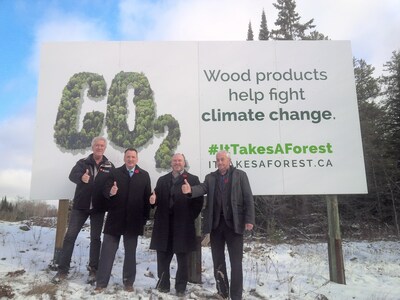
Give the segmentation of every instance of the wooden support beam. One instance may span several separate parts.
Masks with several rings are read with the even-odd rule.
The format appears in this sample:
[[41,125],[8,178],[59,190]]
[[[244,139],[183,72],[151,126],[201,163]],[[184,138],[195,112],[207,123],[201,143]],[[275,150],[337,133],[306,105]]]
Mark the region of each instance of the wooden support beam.
[[50,264],[50,268],[54,268],[55,270],[58,265],[59,259],[59,258],[63,245],[63,240],[66,232],[67,226],[68,216],[69,204],[69,200],[67,199],[60,199],[59,202],[58,206],[57,223],[56,232],[55,243],[55,247],[53,259],[52,263]]
[[196,220],[195,222],[196,234],[196,251],[191,252],[189,255],[189,262],[188,266],[189,268],[188,277],[188,281],[192,283],[196,283],[200,284],[202,279],[201,274],[201,265],[202,261],[201,250],[201,213]]
[[337,195],[327,195],[326,198],[327,202],[328,224],[328,248],[329,266],[330,280],[337,283],[342,284],[346,284],[345,279],[345,273],[343,256],[341,235],[340,230],[340,225]]

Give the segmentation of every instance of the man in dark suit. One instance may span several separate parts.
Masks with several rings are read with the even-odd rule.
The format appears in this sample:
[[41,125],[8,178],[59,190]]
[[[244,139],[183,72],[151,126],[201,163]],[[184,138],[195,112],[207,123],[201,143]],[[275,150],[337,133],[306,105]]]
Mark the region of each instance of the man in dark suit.
[[173,255],[176,255],[178,265],[175,282],[175,289],[178,296],[182,296],[185,294],[188,278],[188,263],[189,253],[196,249],[196,245],[195,220],[201,211],[203,204],[203,195],[189,200],[182,192],[182,184],[186,181],[195,186],[200,183],[198,177],[188,173],[185,169],[185,158],[183,154],[178,153],[173,155],[171,162],[172,171],[158,179],[154,194],[148,199],[152,207],[156,207],[155,217],[150,249],[157,250],[157,271],[159,279],[156,288],[162,292],[170,292],[170,265]]
[[[210,234],[210,239],[216,284],[219,296],[224,299],[230,298],[234,300],[242,299],[243,281],[242,261],[243,257],[243,234],[245,230],[252,230],[255,222],[254,201],[248,178],[245,172],[234,168],[231,164],[230,154],[226,151],[219,151],[216,155],[216,159],[218,170],[207,175],[203,183],[195,186],[186,181],[182,188],[182,192],[192,197],[197,197],[206,194],[208,195],[203,215],[204,219],[204,233]],[[225,256],[225,243],[228,249],[231,268],[231,284],[229,284],[226,267]]]
[[148,200],[151,194],[151,186],[149,174],[137,165],[138,159],[138,154],[136,149],[129,148],[125,151],[124,158],[124,165],[114,170],[112,177],[107,183],[105,187],[105,195],[109,200],[109,209],[108,214],[104,228],[104,234],[100,257],[99,267],[96,278],[96,291],[100,292],[107,287],[110,277],[113,264],[120,240],[121,236],[123,236],[125,255],[123,267],[123,283],[126,291],[133,291],[133,284],[135,280],[136,272],[136,252],[138,236],[143,234],[145,224],[149,217],[150,205]]

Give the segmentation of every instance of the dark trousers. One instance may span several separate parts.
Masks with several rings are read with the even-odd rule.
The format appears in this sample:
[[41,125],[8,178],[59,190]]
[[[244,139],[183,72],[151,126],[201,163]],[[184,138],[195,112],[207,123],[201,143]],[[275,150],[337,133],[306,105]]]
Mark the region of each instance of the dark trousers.
[[[229,290],[231,299],[236,300],[242,299],[243,281],[242,261],[243,255],[243,235],[237,234],[227,224],[222,217],[218,227],[214,229],[210,234],[210,239],[215,279],[218,292],[226,298],[228,295]],[[227,274],[225,258],[225,244],[227,245],[231,268],[231,283],[230,286]]]
[[[165,290],[170,290],[170,265],[172,258],[174,254],[171,249],[171,251],[157,251],[157,268],[158,276],[159,280],[157,284],[157,288]],[[188,280],[188,263],[189,253],[176,253],[177,263],[177,269],[175,283],[175,288],[177,292],[185,292]]]
[[79,210],[73,209],[71,212],[67,231],[63,243],[63,247],[59,257],[58,266],[59,272],[66,273],[69,271],[72,254],[77,237],[88,217],[90,217],[90,241],[89,268],[92,269],[97,270],[99,261],[99,257],[101,245],[101,233],[103,225],[105,212],[95,212],[87,210]]
[[[96,277],[96,286],[104,288],[108,285],[110,278],[113,265],[115,257],[119,244],[121,236],[119,235],[114,235],[104,234],[103,240],[103,244],[101,250],[99,266]],[[123,282],[124,286],[128,287],[132,286],[135,280],[136,272],[136,252],[138,236],[134,235],[124,234],[123,236],[124,250],[125,254],[123,266]]]

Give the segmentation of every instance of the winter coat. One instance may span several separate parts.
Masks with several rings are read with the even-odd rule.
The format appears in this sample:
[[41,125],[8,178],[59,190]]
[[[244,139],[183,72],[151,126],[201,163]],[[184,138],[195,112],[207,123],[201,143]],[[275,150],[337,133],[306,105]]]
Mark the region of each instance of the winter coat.
[[[92,201],[92,207],[94,211],[105,211],[107,208],[107,202],[103,194],[104,186],[111,174],[112,169],[114,169],[114,166],[104,155],[99,165],[97,176],[94,176],[95,172],[96,164],[92,153],[87,157],[79,160],[70,172],[69,178],[76,186],[73,202],[73,209],[83,210],[87,210],[91,208],[90,205]],[[81,178],[86,172],[86,170],[89,170],[90,179],[88,183],[84,183]]]
[[[149,217],[150,206],[149,202],[149,198],[151,194],[151,184],[148,172],[136,165],[133,175],[130,177],[125,165],[124,165],[112,171],[112,175],[107,184],[104,191],[109,203],[109,209],[104,228],[104,233],[112,235],[121,235],[125,234],[136,235],[143,235],[144,230],[144,226]],[[116,195],[110,197],[109,193],[115,181],[117,184],[118,190]]]
[[[192,186],[200,183],[198,177],[191,174],[185,171],[178,178],[176,183],[172,185],[172,172],[160,177],[155,188],[156,198],[156,209],[154,217],[154,224],[150,246],[150,249],[161,251],[167,251],[169,235],[171,235],[173,248],[171,249],[175,253],[187,253],[196,249],[196,243],[195,220],[200,213],[203,206],[203,197],[189,198],[184,195],[181,188],[185,178]],[[170,208],[170,194],[173,195],[173,204]],[[173,218],[172,223],[170,218]]]
[[[247,175],[244,171],[231,167],[229,169],[231,181],[230,200],[227,205],[231,206],[224,208],[232,215],[233,221],[233,231],[238,234],[243,234],[245,229],[245,224],[255,224],[255,216],[253,196]],[[192,193],[191,197],[196,197],[207,194],[207,199],[203,215],[204,219],[203,226],[204,233],[210,233],[213,228],[213,213],[215,197],[215,192],[216,184],[219,176],[219,172],[218,170],[207,175],[204,182],[196,186],[192,186]]]

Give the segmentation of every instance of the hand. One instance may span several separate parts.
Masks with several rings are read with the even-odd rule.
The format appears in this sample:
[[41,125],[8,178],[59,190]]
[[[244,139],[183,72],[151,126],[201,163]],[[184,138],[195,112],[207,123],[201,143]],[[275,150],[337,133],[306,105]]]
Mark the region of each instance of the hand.
[[191,187],[189,183],[188,183],[186,179],[184,179],[184,184],[182,186],[182,193],[185,194],[190,194],[191,192]]
[[110,191],[110,196],[113,196],[117,194],[118,189],[116,181],[114,181],[114,183]]
[[245,230],[250,231],[253,229],[253,224],[247,223],[245,225]]
[[86,171],[82,176],[81,178],[82,182],[87,183],[88,183],[90,179],[89,171],[87,168]]
[[150,197],[149,199],[149,203],[152,205],[154,205],[156,201],[156,195],[154,191],[153,192]]

